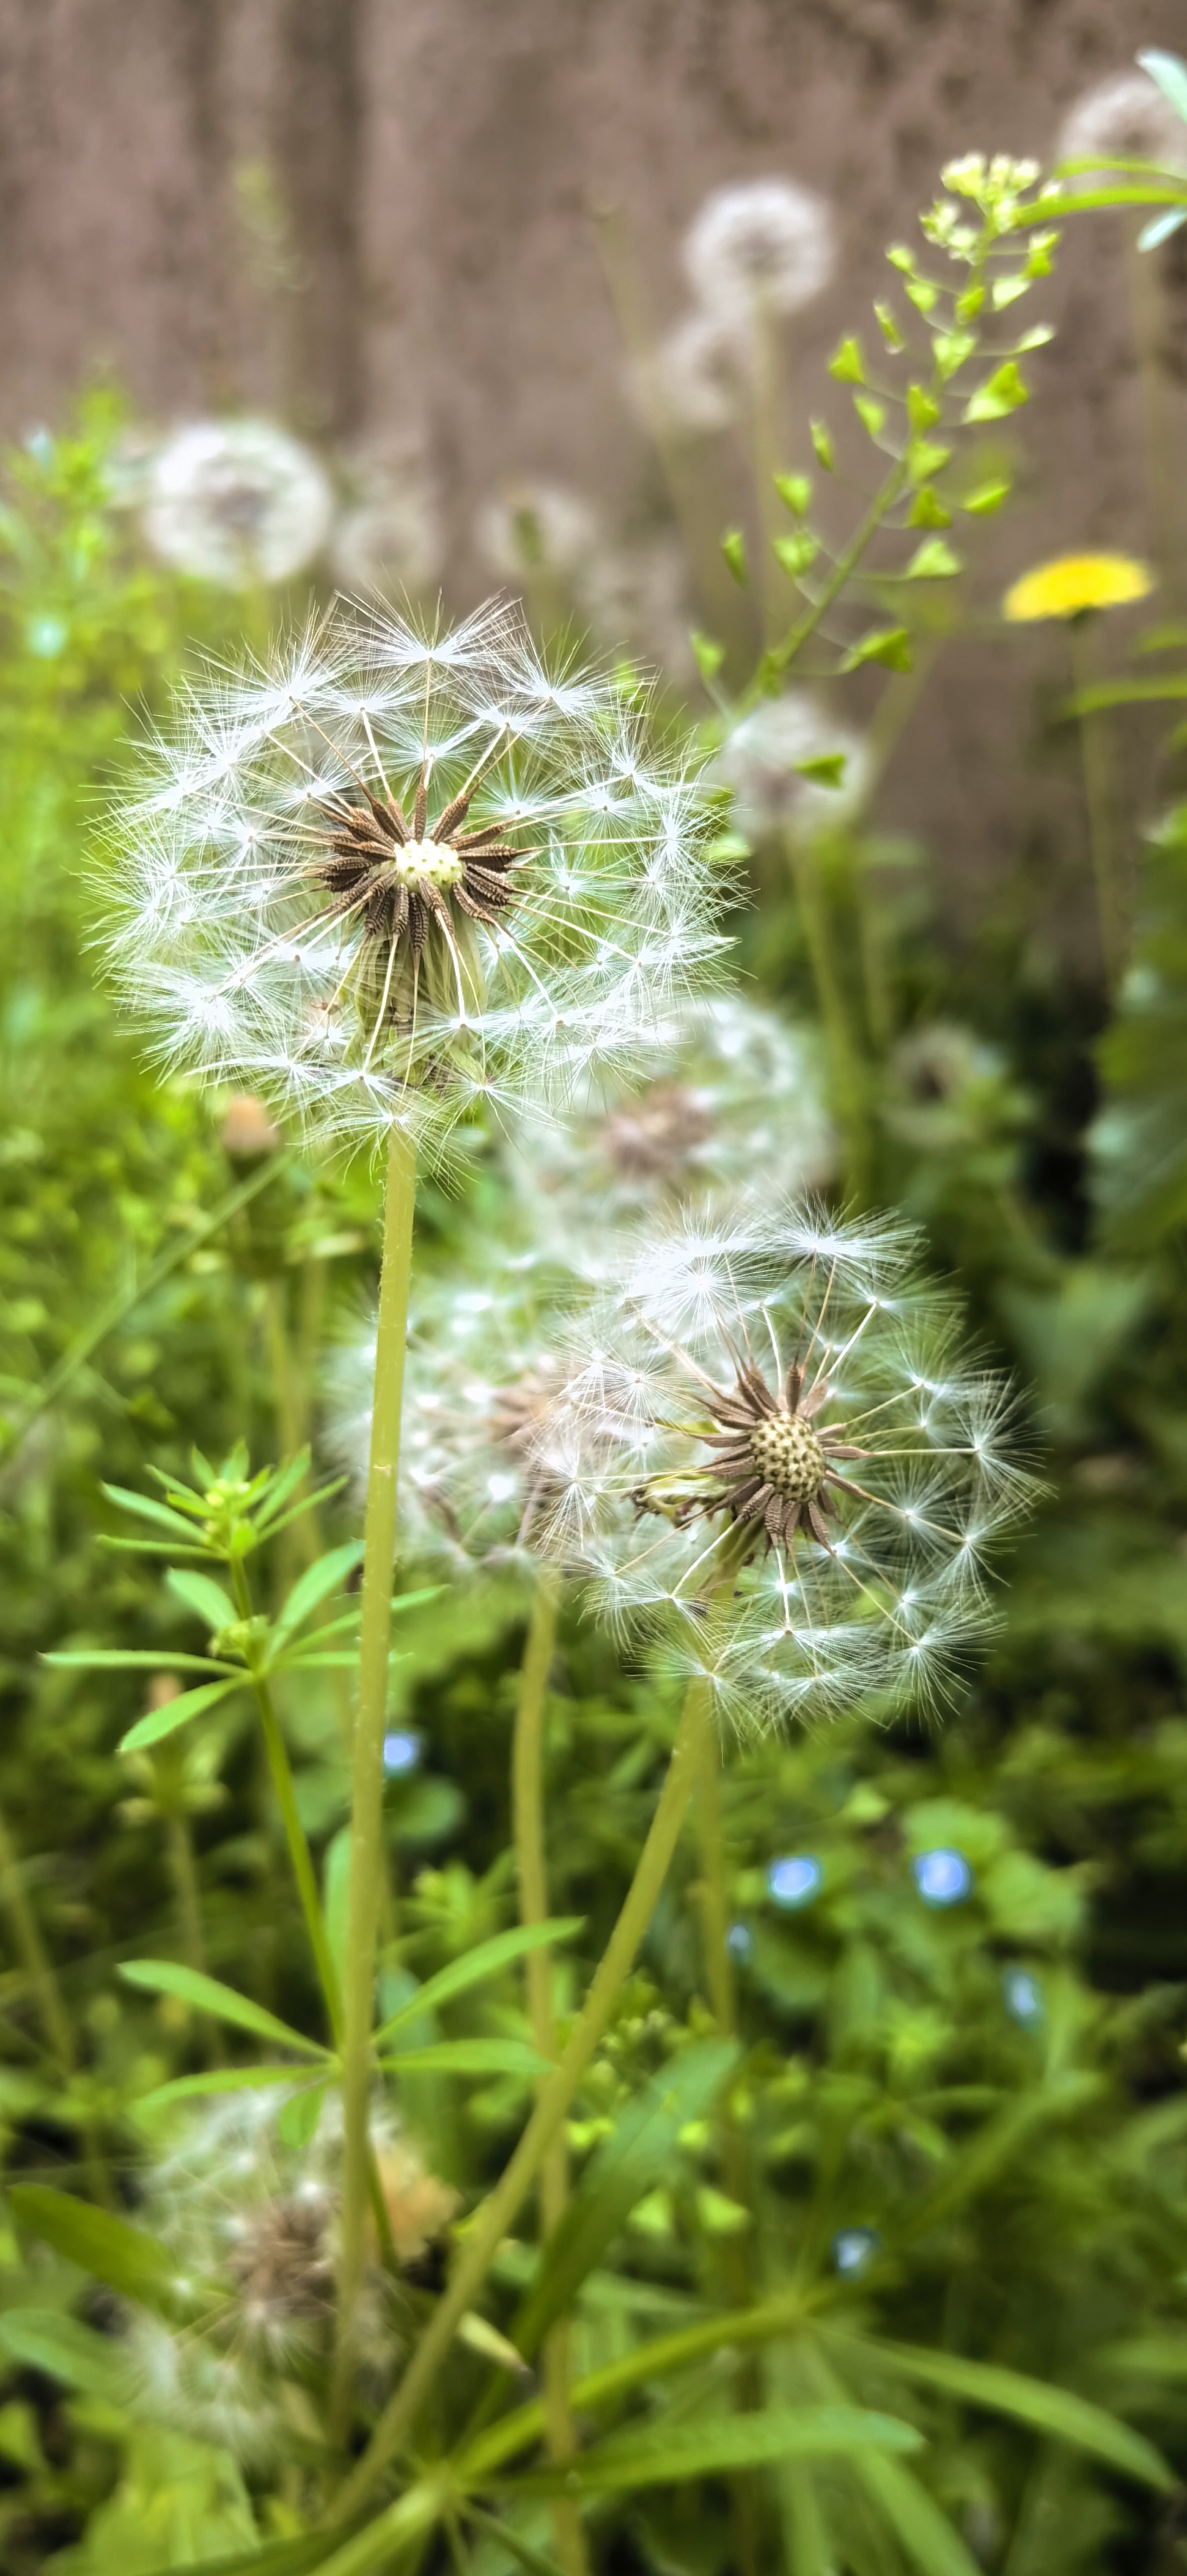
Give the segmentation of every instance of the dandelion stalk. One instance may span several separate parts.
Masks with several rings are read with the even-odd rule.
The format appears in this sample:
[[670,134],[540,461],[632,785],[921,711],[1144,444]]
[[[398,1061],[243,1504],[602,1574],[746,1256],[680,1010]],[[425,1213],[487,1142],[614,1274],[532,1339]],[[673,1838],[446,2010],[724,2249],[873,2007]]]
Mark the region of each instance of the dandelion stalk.
[[393,1124],[389,1140],[371,1440],[365,1513],[358,1701],[354,1729],[349,1899],[343,2047],[344,2139],[337,2404],[339,2418],[348,2406],[353,2315],[363,2274],[368,2193],[368,2128],[375,1959],[383,1873],[383,1738],[387,1700],[391,1589],[396,1529],[396,1493],[415,1194],[415,1151],[404,1130]]
[[0,1900],[8,1917],[14,1945],[24,1967],[37,2003],[48,2046],[65,2076],[73,2072],[75,2061],[73,2032],[45,1945],[25,1888],[22,1867],[6,1821],[0,1811]]
[[709,1685],[698,1676],[690,1683],[668,1771],[632,1883],[589,1991],[554,2072],[543,2084],[534,2112],[505,2171],[465,2235],[463,2249],[447,2289],[380,2419],[367,2449],[338,2494],[335,2517],[351,2515],[407,2438],[448,2351],[462,2316],[470,2308],[502,2240],[537,2177],[611,2017],[659,1897],[695,1787],[698,1749]]
[[815,852],[808,838],[789,823],[784,830],[784,845],[804,933],[821,1018],[829,1048],[836,1108],[847,1142],[848,1178],[851,1191],[860,1197],[865,1176],[864,1071],[851,1023],[830,925],[828,899]]
[[[1090,853],[1095,884],[1101,953],[1107,987],[1114,989],[1121,966],[1123,942],[1122,912],[1112,825],[1112,780],[1107,744],[1100,715],[1080,704],[1077,718]],[[1094,639],[1090,632],[1091,611],[1069,618],[1067,628],[1074,692],[1079,702],[1098,677]]]
[[[289,1857],[334,2040],[342,2036],[342,2011],[337,1978],[325,1928],[315,1871],[300,1815],[288,1753],[268,1682],[262,1674],[254,1674],[252,1682],[269,1771],[281,1816]],[[242,1620],[249,1621],[252,1615],[252,1604],[242,1558],[231,1564],[232,1591]]]
[[[520,1677],[512,1765],[513,1830],[518,1873],[521,1920],[525,1926],[545,1922],[549,1913],[543,1785],[544,1722],[548,1673],[555,1643],[560,1595],[559,1580],[550,1569],[542,1569],[536,1584]],[[578,2446],[569,2396],[569,2325],[561,2318],[544,2340],[543,2369],[549,2457],[560,2462],[571,2457]],[[555,2058],[555,2024],[552,1999],[552,1967],[545,1951],[536,1951],[525,1962],[532,2041],[541,2057]],[[562,2218],[568,2195],[568,2159],[563,2133],[558,2133],[544,2159],[540,2174],[541,2239],[546,2245]],[[566,2576],[585,2576],[587,2561],[578,2507],[571,2499],[554,2500],[552,2518],[557,2557]]]

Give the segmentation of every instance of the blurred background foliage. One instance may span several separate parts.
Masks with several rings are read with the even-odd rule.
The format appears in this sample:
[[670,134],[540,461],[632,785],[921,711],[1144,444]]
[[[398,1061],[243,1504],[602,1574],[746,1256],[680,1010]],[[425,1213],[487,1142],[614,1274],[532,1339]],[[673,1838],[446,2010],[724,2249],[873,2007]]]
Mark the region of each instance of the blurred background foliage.
[[[928,2436],[922,2464],[772,2475],[749,2533],[728,2482],[594,2500],[590,2543],[607,2568],[705,2576],[730,2567],[1063,2576],[1183,2565],[1184,2509],[1158,2454],[1187,2470],[1187,2109],[1180,2055],[1187,1996],[1187,808],[1175,803],[1172,733],[1157,806],[1114,796],[1133,946],[1114,1009],[1081,940],[1061,951],[1025,849],[962,946],[936,928],[934,889],[961,856],[881,833],[875,787],[815,838],[815,863],[860,1040],[861,1197],[906,1209],[1027,1392],[1047,1493],[1008,1570],[996,1640],[943,1729],[859,1724],[739,1748],[726,1773],[726,1831],[742,2045],[722,2122],[691,2108],[615,2198],[575,2298],[574,2377],[624,2364],[642,2337],[692,2326],[728,2298],[801,2297],[810,2328],[751,2362],[717,2353],[676,2383],[676,2418],[758,2377],[771,2405],[848,2397],[908,2415]],[[132,728],[202,650],[220,657],[306,606],[310,586],[227,589],[148,549],[135,505],[136,423],[104,386],[6,459],[0,530],[0,1004],[4,1084],[0,1477],[4,1722],[0,1748],[0,2135],[10,2181],[53,2184],[136,2214],[151,2153],[133,2106],[210,2045],[185,2003],[121,1987],[117,1963],[146,1949],[209,1966],[303,2029],[319,2014],[266,1773],[235,1714],[144,1757],[113,1749],[143,1705],[133,1676],[45,1667],[43,1653],[97,1643],[165,1654],[193,1636],[154,1567],[103,1545],[119,1524],[103,1493],[247,1440],[254,1465],[320,1442],[323,1356],[366,1315],[375,1289],[376,1182],[365,1166],[318,1168],[231,1104],[146,1070],[96,976],[84,851]],[[143,2422],[86,2337],[37,2343],[30,2312],[107,2329],[112,2307],[74,2262],[11,2224],[0,2248],[0,2551],[14,2575],[135,2576],[293,2539],[301,2490],[283,2459],[245,2470],[213,2442]],[[506,1777],[527,1601],[511,1577],[495,1577],[412,1610],[401,1629],[385,1826],[406,1929],[385,1970],[394,1998],[515,1918]],[[569,1981],[597,1954],[630,1873],[675,1715],[668,1690],[566,1612],[548,1686],[547,1743],[553,1913],[586,1918]],[[692,1855],[679,1862],[570,2132],[579,2175],[657,2076],[677,2087],[707,2036]],[[745,856],[752,899],[734,924],[752,987],[798,1021],[817,1009],[803,887],[718,789],[723,856]],[[525,2078],[407,2078],[402,2111],[435,2176],[468,2193],[496,2168],[527,2108]],[[302,1675],[283,1704],[303,1821],[329,1872],[349,1793],[334,1691]],[[656,721],[720,749],[716,674],[763,640],[717,560],[700,605],[699,664],[666,677]],[[858,671],[845,723],[926,726],[926,666],[986,605],[940,572],[909,621],[918,672]],[[503,541],[543,629],[588,625],[588,553],[552,545],[537,493]],[[502,1223],[507,1164],[482,1156],[453,1195],[422,1192],[419,1258],[442,1269]],[[1143,606],[1073,721],[1059,660],[1033,723],[1070,761],[1079,720],[1124,741],[1127,652],[1143,638]],[[548,2511],[529,2498],[469,2549],[480,2576],[545,2563]],[[511,1976],[446,2019],[450,2035],[527,2029]],[[1009,489],[1023,433],[994,421],[962,491]],[[1042,2381],[1047,2411],[974,2380],[961,2360]],[[496,2321],[507,2327],[524,2277],[512,2244],[496,2279]],[[322,1504],[322,1544],[354,1534],[351,1496]],[[474,2354],[456,2364],[462,2412],[483,2384]],[[709,501],[694,533],[703,564],[721,532]],[[279,1591],[294,1569],[279,1540],[265,1581]],[[1063,881],[1088,883],[1079,824]],[[929,2349],[933,2377],[915,2379],[901,2346]],[[765,539],[747,526],[727,575]],[[1162,627],[1163,670],[1187,641]]]

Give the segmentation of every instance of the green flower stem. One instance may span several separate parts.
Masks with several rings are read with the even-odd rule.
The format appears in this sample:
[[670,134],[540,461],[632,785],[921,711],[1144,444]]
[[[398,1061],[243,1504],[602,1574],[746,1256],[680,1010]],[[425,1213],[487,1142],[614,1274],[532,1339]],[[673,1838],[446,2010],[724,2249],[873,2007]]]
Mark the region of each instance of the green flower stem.
[[707,1683],[698,1677],[690,1683],[669,1767],[635,1875],[583,2006],[553,2074],[542,2085],[534,2112],[504,2173],[467,2230],[450,2283],[380,2419],[367,2449],[338,2493],[336,2515],[352,2515],[394,2454],[402,2448],[451,2344],[458,2324],[472,2304],[493,2259],[540,2169],[606,2028],[658,1900],[694,1790]]
[[764,695],[770,683],[789,668],[845,586],[882,523],[901,496],[908,482],[906,462],[898,459],[874,495],[867,510],[809,609],[789,630],[782,642],[769,648],[760,665],[753,697]]
[[65,2076],[74,2072],[75,2051],[72,2027],[24,1885],[22,1866],[4,1816],[0,1811],[0,1900],[9,1922],[15,1948],[21,1960],[36,2000],[48,2046]]
[[[1078,723],[1089,844],[1096,889],[1100,946],[1105,978],[1111,992],[1115,987],[1122,963],[1123,927],[1112,823],[1112,784],[1103,717],[1097,712],[1080,711]],[[1067,628],[1075,697],[1082,698],[1099,677],[1091,612],[1068,619]]]
[[[342,2043],[343,2016],[337,1976],[325,1928],[315,1871],[298,1808],[291,1766],[269,1686],[263,1674],[254,1673],[251,1677],[273,1789],[279,1806],[290,1861],[335,2044]],[[241,1558],[231,1565],[232,1588],[239,1614],[246,1622],[252,1615],[252,1602]]]
[[[713,2014],[722,2036],[735,2036],[737,2028],[735,1978],[727,1938],[730,1921],[724,1839],[721,1748],[711,1706],[705,1705],[700,1729],[695,1815],[701,1859],[701,1904],[705,1970]],[[753,2473],[735,2472],[729,2480],[734,2553],[740,2576],[755,2576],[759,2565],[757,2498]],[[723,2115],[721,2132],[722,2176],[728,2196],[744,2208],[750,2206],[749,2182],[744,2141],[728,2108]],[[726,2293],[734,2309],[744,2309],[754,2297],[745,2238],[730,2236],[722,2249],[721,2271]],[[743,2370],[734,2401],[744,2409],[761,2401],[752,2364]]]
[[349,2412],[353,2320],[365,2262],[368,2191],[368,2133],[376,1945],[384,1874],[382,1748],[387,1702],[398,1461],[415,1199],[415,1150],[405,1134],[394,1126],[389,1142],[370,1455],[365,1513],[358,1699],[352,1746],[352,1804],[343,2053],[344,2124],[336,2420],[342,2427]]
[[[543,1778],[544,1728],[548,1674],[555,1644],[561,1586],[554,1572],[542,1567],[537,1578],[520,1676],[512,1764],[512,1807],[521,1919],[525,1926],[547,1921],[549,1913]],[[569,2322],[562,2317],[547,2335],[542,2356],[548,2454],[556,2461],[570,2459],[578,2446],[569,2395]],[[552,1993],[552,1962],[543,1950],[526,1958],[526,1982],[533,2043],[541,2057],[555,2058],[556,2040]],[[546,2244],[560,2222],[568,2199],[568,2156],[563,2130],[557,2132],[540,2169],[541,2240]],[[565,2576],[586,2576],[588,2564],[579,2510],[572,2498],[556,2498],[551,2509],[556,2556]]]
[[815,853],[808,841],[790,826],[785,827],[784,845],[802,924],[831,1062],[833,1098],[846,1145],[847,1178],[851,1190],[860,1198],[866,1177],[865,1072],[852,1028],[831,932],[827,899]]

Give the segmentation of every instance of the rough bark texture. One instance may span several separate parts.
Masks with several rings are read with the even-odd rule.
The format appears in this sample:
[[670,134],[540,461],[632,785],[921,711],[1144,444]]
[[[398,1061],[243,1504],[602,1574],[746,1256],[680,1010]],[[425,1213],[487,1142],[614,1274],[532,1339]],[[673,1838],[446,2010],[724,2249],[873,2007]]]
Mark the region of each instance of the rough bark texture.
[[[451,533],[447,592],[461,603],[483,586],[471,539],[475,505],[504,475],[545,474],[585,488],[619,524],[656,510],[656,476],[624,392],[621,354],[589,218],[592,205],[615,203],[627,212],[658,315],[680,308],[679,235],[709,186],[782,170],[826,192],[838,208],[846,252],[839,280],[793,329],[793,415],[826,407],[822,363],[842,324],[860,318],[883,280],[882,246],[905,232],[949,153],[977,146],[1046,153],[1065,106],[1144,43],[1184,47],[1183,0],[837,0],[37,0],[0,0],[0,324],[5,352],[0,425],[11,433],[60,414],[87,371],[113,366],[146,412],[164,419],[226,404],[275,409],[323,439],[418,426],[437,459]],[[1027,481],[1023,503],[988,541],[987,600],[1011,570],[1068,542],[1144,543],[1138,385],[1122,235],[1114,218],[1091,219],[1046,302],[1061,336],[1037,367],[1042,399],[1026,417]],[[984,875],[1016,845],[1021,813],[1039,865],[1058,839],[1074,788],[1058,768],[1021,786],[992,745],[1018,739],[1020,693],[1055,657],[1048,631],[1022,650],[962,644],[935,683],[929,728],[900,753],[893,790],[903,819],[925,831],[949,867]],[[1182,434],[1187,253],[1167,254],[1165,369]],[[978,779],[975,813],[962,783]]]

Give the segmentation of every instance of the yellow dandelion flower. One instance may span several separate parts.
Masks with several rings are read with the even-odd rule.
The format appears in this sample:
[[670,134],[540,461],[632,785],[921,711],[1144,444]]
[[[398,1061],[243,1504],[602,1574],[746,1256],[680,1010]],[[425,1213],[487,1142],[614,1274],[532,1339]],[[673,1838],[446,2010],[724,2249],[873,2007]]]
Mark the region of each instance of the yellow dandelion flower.
[[1003,599],[1003,614],[1010,622],[1031,622],[1053,618],[1070,619],[1087,610],[1113,606],[1147,596],[1155,579],[1148,565],[1118,553],[1101,552],[1063,555],[1032,569],[1012,585]]

